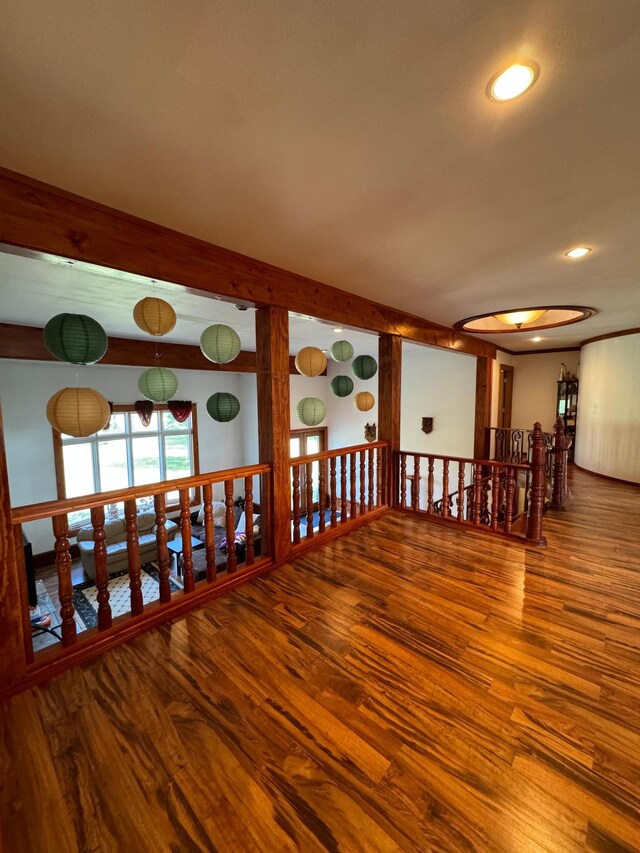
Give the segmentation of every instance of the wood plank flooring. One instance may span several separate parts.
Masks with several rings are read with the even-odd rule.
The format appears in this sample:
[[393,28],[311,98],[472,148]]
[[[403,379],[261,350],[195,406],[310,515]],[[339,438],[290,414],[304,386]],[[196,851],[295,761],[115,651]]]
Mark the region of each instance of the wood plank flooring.
[[106,654],[102,659],[10,701],[2,708],[0,759],[2,835],[6,851],[476,851],[640,851],[640,490],[574,471],[570,478],[575,497],[567,512],[545,516],[546,551],[452,530],[393,513],[195,612]]

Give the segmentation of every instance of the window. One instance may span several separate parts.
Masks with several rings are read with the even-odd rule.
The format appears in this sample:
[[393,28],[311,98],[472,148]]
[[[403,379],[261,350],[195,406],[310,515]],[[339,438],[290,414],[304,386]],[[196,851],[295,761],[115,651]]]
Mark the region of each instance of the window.
[[[107,427],[94,435],[84,438],[75,438],[54,432],[54,441],[59,498],[69,498],[186,477],[198,472],[197,449],[197,422],[195,404],[189,418],[183,423],[178,423],[166,407],[156,405],[149,425],[145,427],[135,410],[128,406],[116,406]],[[69,526],[75,529],[90,521],[90,510],[69,513]],[[179,494],[177,490],[166,494],[168,508],[179,502]],[[109,514],[123,514],[123,504],[109,507]],[[192,489],[191,494],[192,504],[200,501],[199,490]],[[142,498],[137,502],[142,509],[150,505],[150,499]]]

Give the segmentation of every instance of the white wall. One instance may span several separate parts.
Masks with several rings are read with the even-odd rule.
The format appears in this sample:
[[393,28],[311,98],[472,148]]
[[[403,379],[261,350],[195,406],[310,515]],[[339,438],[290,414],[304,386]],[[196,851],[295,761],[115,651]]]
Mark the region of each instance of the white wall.
[[[401,434],[401,449],[450,456],[473,457],[474,439],[476,358],[447,350],[432,348],[404,342],[402,349]],[[432,434],[426,435],[421,430],[423,416],[434,416],[434,428]]]
[[575,460],[578,465],[590,471],[625,480],[640,483],[640,333],[598,341],[584,346],[581,351],[581,359],[576,436]]
[[[46,405],[53,393],[66,386],[80,385],[93,387],[114,403],[131,403],[140,398],[137,381],[143,368],[98,365],[78,368],[66,364],[1,360],[0,365],[0,401],[2,405],[11,499],[14,506],[56,499],[57,495],[51,428],[46,418]],[[242,374],[186,370],[174,370],[180,382],[177,398],[197,402],[200,461],[200,468],[203,473],[248,464],[258,459],[247,459],[245,433],[255,430],[257,436],[255,405],[251,408],[251,385]],[[205,403],[209,396],[220,389],[238,395],[242,407],[238,420],[225,424],[216,423],[207,415]],[[26,532],[32,540],[35,554],[52,548],[50,521],[30,523]]]

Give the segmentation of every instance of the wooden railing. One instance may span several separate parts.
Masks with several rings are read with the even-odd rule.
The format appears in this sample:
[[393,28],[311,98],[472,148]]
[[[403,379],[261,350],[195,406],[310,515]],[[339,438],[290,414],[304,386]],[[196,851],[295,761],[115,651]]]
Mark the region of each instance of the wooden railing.
[[[522,539],[537,545],[546,545],[542,532],[542,518],[544,509],[546,457],[544,438],[540,425],[536,424],[533,431],[532,448],[532,459],[530,463],[513,463],[401,451],[398,456],[400,491],[398,508],[440,521]],[[426,488],[421,488],[424,480]]]
[[[236,552],[234,503],[236,483],[244,502],[245,518],[253,519],[254,497],[258,477],[261,495],[269,494],[271,467],[267,463],[75,498],[12,508],[11,517],[16,541],[21,541],[21,527],[28,522],[50,518],[53,532],[58,596],[60,604],[60,624],[52,632],[61,642],[44,650],[48,658],[81,642],[89,644],[105,632],[111,636],[119,631],[130,630],[131,622],[146,616],[153,608],[156,623],[173,615],[172,606],[205,587],[234,585],[233,579],[248,570],[266,567],[270,562],[267,530],[260,540],[261,554],[257,560],[253,524],[247,520],[244,553],[241,560]],[[97,627],[79,633],[73,601],[72,562],[68,512],[90,510],[93,545],[92,555],[97,593]],[[120,503],[124,506],[125,535],[129,585],[130,611],[114,619],[110,602],[110,578],[108,570],[108,546],[105,537],[105,507]],[[152,496],[154,506],[158,593],[157,600],[147,605],[143,603],[137,501]],[[204,540],[200,562],[203,579],[197,583],[194,568],[194,546],[192,532],[190,490],[202,487]],[[226,559],[221,564],[219,548],[217,567],[213,515],[213,496],[215,484],[223,485],[225,510]],[[170,549],[167,530],[166,494],[178,491],[180,512],[175,519],[181,538],[181,548]],[[170,569],[172,560],[180,561],[183,588],[171,590]],[[32,663],[35,657],[32,652],[28,657]]]
[[[546,505],[556,509],[564,509],[570,494],[567,482],[567,466],[571,439],[564,436],[564,421],[558,416],[552,433],[543,432],[545,455],[545,477],[546,481],[545,494]],[[490,427],[485,430],[485,452],[489,460],[510,463],[531,463],[533,446],[534,429]]]
[[294,546],[300,545],[373,513],[388,506],[388,487],[387,464],[388,442],[379,441],[371,443],[333,450],[291,460],[291,540]]

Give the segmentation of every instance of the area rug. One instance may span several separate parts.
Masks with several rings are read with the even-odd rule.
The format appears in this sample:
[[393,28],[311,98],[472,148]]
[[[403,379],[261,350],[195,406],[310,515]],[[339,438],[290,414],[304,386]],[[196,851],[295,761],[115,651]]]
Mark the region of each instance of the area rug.
[[[98,603],[97,599],[98,591],[93,580],[74,587],[73,600],[79,630],[84,630],[98,626]],[[130,612],[130,597],[129,576],[127,571],[124,571],[110,575],[108,588],[110,596],[109,601],[113,618]],[[159,578],[156,563],[148,563],[142,566],[141,575],[141,580],[143,603],[146,605],[159,599]],[[170,581],[171,592],[177,591],[183,588],[181,583],[172,577]]]
[[[60,617],[42,580],[37,580],[36,585],[37,603],[43,616],[47,614],[51,616],[51,623],[50,627],[54,630],[58,629],[60,625]],[[32,632],[32,642],[34,652],[60,641],[54,635],[46,632],[41,632],[36,630]]]

